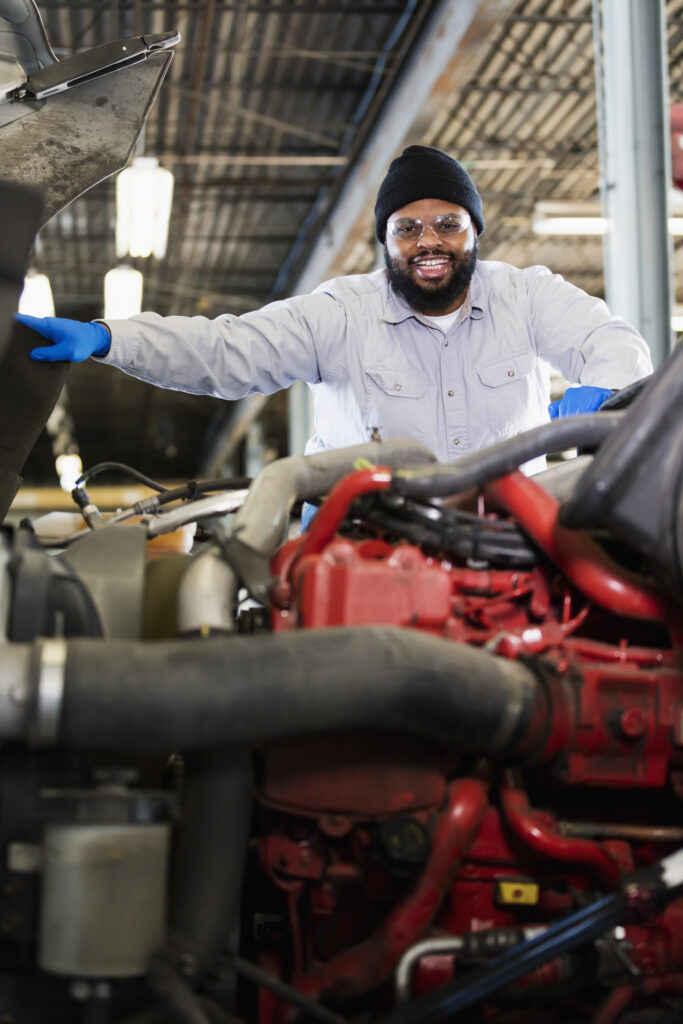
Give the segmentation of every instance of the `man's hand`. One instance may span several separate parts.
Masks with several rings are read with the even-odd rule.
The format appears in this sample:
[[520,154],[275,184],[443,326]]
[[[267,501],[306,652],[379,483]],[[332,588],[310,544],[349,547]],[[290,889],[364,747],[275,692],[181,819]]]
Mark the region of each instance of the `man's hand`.
[[613,392],[607,389],[591,386],[580,386],[568,389],[562,398],[549,404],[548,411],[551,419],[559,418],[574,415],[595,412]]
[[40,318],[24,314],[16,313],[14,319],[52,342],[52,346],[33,349],[30,354],[32,359],[40,361],[82,361],[93,355],[98,356],[106,356],[111,344],[111,337],[108,328],[100,323],[85,323],[68,319],[51,317]]

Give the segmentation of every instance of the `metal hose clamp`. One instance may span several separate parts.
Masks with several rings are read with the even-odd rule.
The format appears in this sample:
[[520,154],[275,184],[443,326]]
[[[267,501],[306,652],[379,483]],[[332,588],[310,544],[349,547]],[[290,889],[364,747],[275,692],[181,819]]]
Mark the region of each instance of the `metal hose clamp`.
[[65,670],[67,651],[65,639],[43,639],[39,641],[40,651],[40,663],[34,716],[31,731],[32,745],[43,746],[55,745],[59,736],[59,728],[65,684]]

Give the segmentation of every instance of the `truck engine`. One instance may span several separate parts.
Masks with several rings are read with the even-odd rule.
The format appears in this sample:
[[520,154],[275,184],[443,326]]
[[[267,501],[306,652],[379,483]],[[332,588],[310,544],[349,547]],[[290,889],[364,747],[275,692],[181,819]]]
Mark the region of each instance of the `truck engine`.
[[[102,518],[85,487],[101,466],[85,472],[73,495],[82,511],[82,530],[45,518],[2,529],[1,818],[0,1005],[7,1021],[245,1021],[268,1024],[296,1021],[499,1021],[658,1024],[680,1020],[683,1009],[683,917],[680,804],[683,787],[683,680],[681,676],[680,392],[683,355],[678,349],[655,376],[618,395],[600,413],[550,423],[453,464],[441,465],[418,442],[398,438],[271,464],[252,481],[195,481]],[[319,498],[321,508],[307,533],[282,542],[294,502]],[[526,460],[576,445],[583,454],[532,479],[518,471]],[[196,528],[195,543],[158,555],[159,541]]]
[[[683,1019],[683,415],[683,348],[678,348],[653,376],[613,396],[597,414],[563,418],[444,466],[416,440],[397,438],[271,463],[253,480],[197,480],[171,490],[146,478],[152,496],[105,516],[90,499],[86,486],[108,463],[85,470],[74,491],[74,515],[0,525],[0,1024],[447,1024],[673,1024]],[[17,491],[24,462],[59,394],[66,368],[30,363],[31,332],[12,321],[35,230],[95,180],[125,164],[169,61],[174,32],[52,65],[44,53],[20,90],[4,97],[4,152],[16,152],[14,182],[0,189],[0,519]],[[98,165],[88,159],[89,136],[62,147],[57,190],[46,199],[20,182],[51,169],[23,130],[32,117],[47,138],[60,137],[75,119],[64,90],[76,83],[84,120],[115,146]],[[125,140],[87,90],[122,63],[117,73],[123,108],[135,102],[140,122]],[[319,510],[308,532],[288,539],[290,514],[300,501],[318,501]],[[530,479],[519,470],[529,460],[573,448],[581,454]]]

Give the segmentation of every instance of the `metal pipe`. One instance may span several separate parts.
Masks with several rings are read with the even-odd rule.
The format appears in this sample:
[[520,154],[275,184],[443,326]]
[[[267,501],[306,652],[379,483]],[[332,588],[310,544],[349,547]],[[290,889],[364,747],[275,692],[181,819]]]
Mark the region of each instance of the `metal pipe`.
[[683,828],[670,826],[648,826],[566,821],[559,821],[558,826],[559,832],[564,836],[587,838],[616,838],[638,842],[658,842],[683,844]]
[[398,1009],[382,1020],[380,1024],[440,1024],[456,1019],[459,1011],[483,1001],[509,983],[566,952],[591,941],[623,920],[625,915],[625,902],[621,894],[611,894],[549,927],[545,932],[521,944],[489,964],[469,971],[465,977],[442,987],[426,996]]
[[173,531],[179,527],[190,522],[194,522],[214,516],[224,515],[238,510],[247,498],[248,492],[245,488],[208,496],[194,501],[185,503],[168,511],[147,517],[147,531],[149,537],[155,537]]
[[191,559],[182,577],[177,596],[177,635],[197,634],[205,637],[214,632],[232,633],[235,628],[234,608],[235,588],[234,574],[215,545],[211,545]]
[[521,787],[521,775],[517,770],[507,769],[500,789],[502,809],[507,823],[515,834],[538,854],[544,858],[589,868],[606,888],[613,889],[619,884],[621,873],[619,865],[608,853],[595,843],[584,839],[566,838],[538,820],[538,815],[530,806],[526,795]]
[[405,464],[435,462],[435,457],[425,446],[414,440],[405,438],[394,438],[306,456],[292,456],[278,460],[266,467],[253,481],[246,499],[234,520],[233,531],[242,542],[270,557],[282,539],[290,510],[296,500],[310,500],[324,494],[345,475],[352,472],[359,458],[374,464],[394,468]]
[[410,983],[415,966],[424,957],[441,954],[459,954],[472,955],[474,944],[483,948],[477,951],[477,957],[498,955],[513,946],[535,937],[545,931],[548,926],[540,925],[521,928],[498,928],[480,932],[429,938],[415,944],[404,953],[396,969],[395,988],[397,1003],[407,1003],[411,996]]
[[449,936],[424,939],[410,947],[402,956],[396,969],[395,986],[396,1001],[400,1003],[408,1002],[411,996],[410,985],[413,971],[416,965],[423,957],[444,954],[454,954],[462,952],[465,945],[464,938],[460,935],[453,935]]

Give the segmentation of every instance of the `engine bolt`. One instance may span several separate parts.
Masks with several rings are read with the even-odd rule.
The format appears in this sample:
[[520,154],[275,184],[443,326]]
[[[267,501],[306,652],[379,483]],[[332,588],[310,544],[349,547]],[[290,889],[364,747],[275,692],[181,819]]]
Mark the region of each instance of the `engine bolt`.
[[630,707],[623,712],[620,719],[620,726],[622,734],[630,739],[636,739],[643,735],[647,727],[647,721],[645,715],[641,709],[637,707]]

